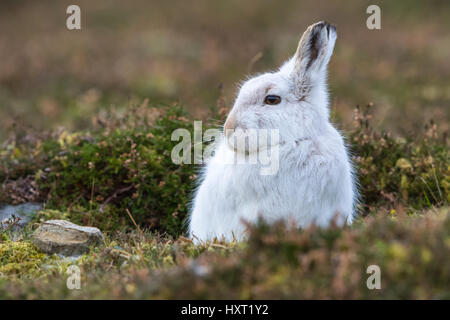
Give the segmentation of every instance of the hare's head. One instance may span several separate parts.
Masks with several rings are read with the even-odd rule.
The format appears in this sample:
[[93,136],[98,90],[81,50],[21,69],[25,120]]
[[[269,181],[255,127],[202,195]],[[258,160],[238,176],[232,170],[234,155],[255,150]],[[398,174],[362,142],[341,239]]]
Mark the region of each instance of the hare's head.
[[279,141],[285,144],[292,144],[297,140],[307,137],[311,137],[327,124],[329,115],[328,106],[328,98],[326,86],[326,68],[332,54],[337,35],[335,27],[323,21],[308,27],[301,38],[295,55],[276,72],[262,74],[247,81],[242,85],[234,105],[224,125],[224,129],[228,144],[237,151],[241,151],[236,148],[235,139],[239,132],[245,132],[251,129],[264,129],[268,130],[275,129],[279,131]]

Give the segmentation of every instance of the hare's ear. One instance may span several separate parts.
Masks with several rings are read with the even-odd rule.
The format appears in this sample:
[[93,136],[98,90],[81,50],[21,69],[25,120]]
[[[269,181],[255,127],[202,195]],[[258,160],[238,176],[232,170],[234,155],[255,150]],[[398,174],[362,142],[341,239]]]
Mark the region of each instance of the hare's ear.
[[294,82],[295,92],[299,99],[305,99],[313,87],[322,83],[326,77],[326,68],[332,54],[334,46],[337,36],[335,27],[323,21],[321,21],[308,27],[301,38],[296,52],[293,58],[291,75]]

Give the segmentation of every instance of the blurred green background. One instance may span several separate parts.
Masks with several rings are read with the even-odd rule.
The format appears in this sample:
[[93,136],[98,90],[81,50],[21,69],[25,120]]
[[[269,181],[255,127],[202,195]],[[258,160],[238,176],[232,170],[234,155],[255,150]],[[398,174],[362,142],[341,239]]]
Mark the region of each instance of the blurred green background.
[[[375,125],[399,135],[416,134],[432,118],[444,132],[448,130],[450,107],[450,0],[422,1],[287,1],[249,0],[133,1],[106,0],[49,1],[1,0],[0,6],[0,142],[4,141],[14,128],[21,127],[31,130],[50,130],[60,126],[75,130],[90,127],[93,115],[102,109],[115,108],[123,109],[148,97],[151,103],[179,102],[198,118],[208,117],[209,109],[218,104],[232,105],[237,83],[248,75],[276,68],[294,52],[300,36],[307,26],[323,19],[338,26],[338,40],[330,66],[330,85],[333,115],[341,128],[351,127],[354,106],[373,102],[376,106]],[[77,3],[81,8],[82,31],[69,31],[66,27],[66,7]],[[382,30],[368,30],[366,26],[368,4],[378,4],[381,8]]]

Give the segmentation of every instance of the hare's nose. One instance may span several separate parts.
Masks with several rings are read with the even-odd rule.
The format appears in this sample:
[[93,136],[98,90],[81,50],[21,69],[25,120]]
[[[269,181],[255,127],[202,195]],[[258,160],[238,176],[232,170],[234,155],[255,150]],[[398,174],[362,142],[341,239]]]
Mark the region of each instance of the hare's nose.
[[224,132],[227,137],[229,137],[234,131],[236,127],[236,120],[234,116],[230,114],[226,121],[224,125]]

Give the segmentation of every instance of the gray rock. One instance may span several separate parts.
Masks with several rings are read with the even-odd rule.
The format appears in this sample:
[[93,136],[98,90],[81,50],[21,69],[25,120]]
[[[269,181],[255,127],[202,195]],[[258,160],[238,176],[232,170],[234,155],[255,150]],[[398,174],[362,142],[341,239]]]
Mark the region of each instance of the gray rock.
[[13,205],[0,205],[0,222],[9,219],[11,219],[13,215],[21,219],[17,224],[22,227],[28,223],[37,213],[39,211],[43,209],[43,205],[39,203],[23,203],[25,204]]
[[33,234],[33,243],[42,251],[49,254],[60,254],[66,256],[77,256],[89,251],[90,246],[97,246],[103,244],[104,237],[102,233],[98,228],[92,227],[87,227],[79,226],[66,220],[48,220],[40,225]]

